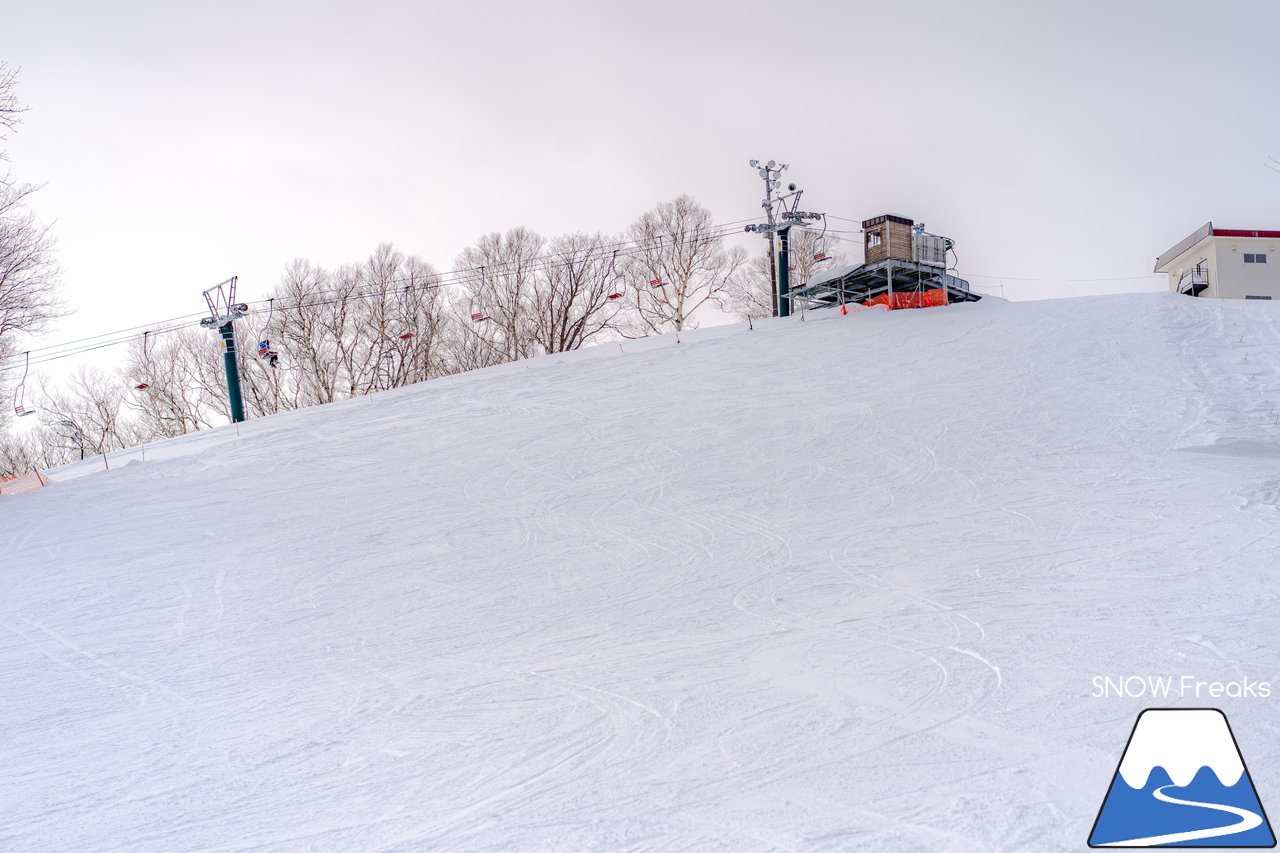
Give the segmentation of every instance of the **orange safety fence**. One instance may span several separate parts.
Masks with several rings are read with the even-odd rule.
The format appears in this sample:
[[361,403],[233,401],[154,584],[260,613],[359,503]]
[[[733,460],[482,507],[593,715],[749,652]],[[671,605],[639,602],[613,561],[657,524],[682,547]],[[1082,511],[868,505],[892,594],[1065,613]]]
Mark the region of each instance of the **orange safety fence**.
[[920,292],[908,291],[889,294],[881,294],[867,301],[864,305],[883,305],[892,310],[911,308],[934,307],[948,305],[947,292],[941,289],[932,289]]
[[19,494],[36,490],[42,488],[48,481],[37,471],[20,474],[8,475],[0,477],[0,494],[7,495]]

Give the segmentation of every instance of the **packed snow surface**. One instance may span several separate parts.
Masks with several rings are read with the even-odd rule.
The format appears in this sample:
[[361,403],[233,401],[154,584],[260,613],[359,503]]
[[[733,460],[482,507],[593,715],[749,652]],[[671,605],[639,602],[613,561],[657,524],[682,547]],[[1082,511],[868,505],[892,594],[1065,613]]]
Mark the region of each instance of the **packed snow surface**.
[[53,487],[0,500],[0,849],[20,851],[805,850],[1082,850],[1138,712],[1146,706],[1222,707],[1264,803],[1280,810],[1280,728],[1273,698],[1097,697],[1094,677],[1136,675],[1279,683],[1276,567],[1280,557],[1280,305],[1145,295],[798,317],[590,348],[265,419],[149,446],[145,463],[126,454],[53,472]]

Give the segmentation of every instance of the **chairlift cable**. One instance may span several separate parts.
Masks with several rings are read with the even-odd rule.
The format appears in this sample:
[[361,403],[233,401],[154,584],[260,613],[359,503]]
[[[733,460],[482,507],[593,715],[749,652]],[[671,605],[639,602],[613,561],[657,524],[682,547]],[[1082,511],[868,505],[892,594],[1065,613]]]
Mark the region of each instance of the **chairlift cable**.
[[827,215],[822,213],[823,228],[815,242],[817,250],[814,253],[813,259],[816,262],[824,261],[829,259],[826,250]]
[[[148,330],[143,333],[142,349],[144,368],[143,366],[144,373],[150,374],[150,369],[151,363],[148,348],[148,337],[152,333]],[[149,376],[144,375],[142,382],[135,386],[135,390],[145,390],[149,388],[151,384],[147,380]]]
[[271,349],[270,341],[267,335],[271,320],[274,314],[274,296],[268,300],[267,317],[259,333],[257,341],[257,353],[259,358],[267,360],[270,367],[274,369],[278,367],[278,353]]
[[26,363],[23,376],[21,380],[15,388],[14,405],[15,415],[19,417],[27,416],[34,413],[35,409],[29,409],[25,407],[25,385],[29,373],[30,359],[30,350],[24,353]]

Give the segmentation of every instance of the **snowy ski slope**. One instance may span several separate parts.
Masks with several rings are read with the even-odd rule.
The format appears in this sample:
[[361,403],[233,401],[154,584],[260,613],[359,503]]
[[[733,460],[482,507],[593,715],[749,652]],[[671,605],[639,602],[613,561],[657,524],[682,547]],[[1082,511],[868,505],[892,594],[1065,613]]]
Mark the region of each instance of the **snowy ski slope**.
[[1263,804],[1280,811],[1280,733],[1274,699],[1095,699],[1094,675],[1194,675],[1204,679],[1279,682],[1276,568],[1280,554],[1280,305],[1195,300],[1161,294],[820,316],[722,328],[545,358],[275,417],[151,446],[145,463],[116,457],[106,474],[92,461],[53,473],[53,487],[0,500],[0,849],[18,851],[806,850],[1082,850],[1137,713],[1146,706],[1220,706],[1228,714]]

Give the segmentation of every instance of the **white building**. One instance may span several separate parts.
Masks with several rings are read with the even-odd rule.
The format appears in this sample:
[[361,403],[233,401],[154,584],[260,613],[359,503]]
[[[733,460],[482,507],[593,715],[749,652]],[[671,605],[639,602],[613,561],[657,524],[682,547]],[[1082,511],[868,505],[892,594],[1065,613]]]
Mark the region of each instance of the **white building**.
[[1280,231],[1255,231],[1216,228],[1211,221],[1160,256],[1156,261],[1154,272],[1168,274],[1169,290],[1189,295],[1215,298],[1280,300],[1280,257],[1276,254],[1280,243]]

